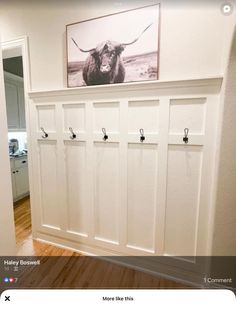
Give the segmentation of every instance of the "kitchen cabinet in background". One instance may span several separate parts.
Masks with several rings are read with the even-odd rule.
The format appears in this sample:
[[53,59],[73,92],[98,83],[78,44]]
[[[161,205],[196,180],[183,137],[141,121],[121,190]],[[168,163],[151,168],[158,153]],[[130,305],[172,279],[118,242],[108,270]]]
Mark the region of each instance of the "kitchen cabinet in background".
[[8,126],[8,130],[11,131],[25,131],[26,127],[25,118],[25,112],[24,91],[23,78],[17,76],[9,73],[8,72],[4,72],[5,89],[6,99],[7,114]]
[[28,163],[27,156],[23,156],[23,157],[12,158],[11,161],[11,168],[12,186],[13,198],[14,202],[28,195],[29,195],[29,189],[28,168]]

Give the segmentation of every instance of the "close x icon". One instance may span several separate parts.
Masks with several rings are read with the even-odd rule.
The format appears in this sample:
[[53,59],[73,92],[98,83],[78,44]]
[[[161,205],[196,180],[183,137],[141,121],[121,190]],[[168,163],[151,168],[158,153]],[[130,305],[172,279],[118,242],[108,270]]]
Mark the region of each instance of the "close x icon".
[[10,296],[5,296],[5,302],[8,302],[6,301],[10,302]]

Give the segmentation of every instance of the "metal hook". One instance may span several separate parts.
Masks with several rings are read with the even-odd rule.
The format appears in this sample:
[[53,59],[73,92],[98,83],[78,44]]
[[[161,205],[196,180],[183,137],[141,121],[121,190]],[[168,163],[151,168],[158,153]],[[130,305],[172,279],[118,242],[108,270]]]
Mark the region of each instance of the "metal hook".
[[43,136],[42,134],[42,138],[47,138],[48,137],[48,133],[46,133],[43,127],[40,128],[41,130],[44,134]]
[[188,142],[188,138],[189,128],[185,128],[184,131],[184,135],[183,140],[185,143],[186,145]]
[[106,129],[104,128],[102,128],[102,133],[104,134],[103,139],[105,142],[108,138],[108,135],[106,133]]
[[71,132],[70,139],[72,139],[72,140],[76,138],[76,135],[73,131],[72,127],[69,127],[69,131]]
[[145,140],[144,131],[141,127],[139,130],[141,136],[140,137],[140,142],[143,142]]

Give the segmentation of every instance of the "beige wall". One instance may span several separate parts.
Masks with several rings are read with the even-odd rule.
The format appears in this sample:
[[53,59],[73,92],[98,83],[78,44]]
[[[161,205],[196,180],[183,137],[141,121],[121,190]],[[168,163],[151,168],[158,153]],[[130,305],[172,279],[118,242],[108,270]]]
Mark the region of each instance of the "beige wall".
[[[89,0],[85,1],[72,0],[62,1],[23,1],[7,1],[2,0],[0,4],[0,26],[3,42],[23,35],[29,35],[32,86],[32,90],[58,89],[66,86],[66,63],[65,40],[65,25],[74,22],[148,4],[154,3],[154,0],[96,1]],[[160,66],[160,80],[175,80],[223,75],[225,68],[227,56],[229,49],[233,23],[236,16],[236,0],[232,0],[235,4],[234,14],[229,16],[223,16],[220,10],[221,0],[210,1],[162,0],[161,21]]]
[[216,204],[215,223],[215,227],[213,241],[213,255],[236,255],[236,27],[235,30],[234,37],[230,55],[225,84],[224,99],[224,108],[222,126],[222,130],[220,154],[220,159],[218,177],[218,183]]

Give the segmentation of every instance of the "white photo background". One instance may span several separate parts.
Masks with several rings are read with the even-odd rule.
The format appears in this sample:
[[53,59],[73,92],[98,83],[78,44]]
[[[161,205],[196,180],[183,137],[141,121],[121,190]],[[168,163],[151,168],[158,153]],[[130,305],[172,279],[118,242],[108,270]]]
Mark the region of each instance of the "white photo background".
[[[115,81],[109,80],[105,83],[101,80],[91,84],[86,83],[83,77],[83,70],[85,66],[86,59],[90,56],[90,52],[81,52],[79,48],[86,50],[96,48],[99,44],[108,40],[120,43],[129,43],[133,41],[138,37],[140,37],[135,43],[125,46],[120,56],[124,67],[125,72],[123,82],[129,82],[150,80],[154,80],[158,79],[158,72],[159,68],[158,59],[159,49],[158,45],[159,41],[159,5],[157,4],[107,16],[73,24],[67,26],[67,46],[68,62],[67,66],[68,80],[68,87],[115,83]],[[151,25],[142,35],[142,33],[151,23]],[[75,40],[76,44],[73,42],[72,38]]]

